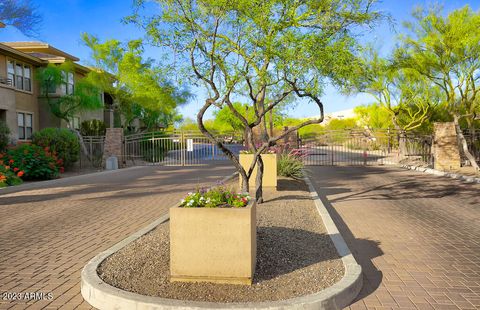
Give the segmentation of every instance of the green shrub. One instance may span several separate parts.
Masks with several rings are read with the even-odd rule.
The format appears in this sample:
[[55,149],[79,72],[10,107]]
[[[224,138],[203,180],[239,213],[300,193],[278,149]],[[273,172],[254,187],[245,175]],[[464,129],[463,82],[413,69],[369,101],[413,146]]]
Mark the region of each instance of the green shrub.
[[43,148],[48,148],[47,151],[55,152],[57,157],[63,161],[63,166],[68,167],[72,166],[79,158],[80,150],[80,145],[77,136],[71,130],[62,128],[46,128],[42,130],[34,133],[32,139],[32,143],[39,146]]
[[21,178],[20,177],[24,175],[24,171],[17,169],[19,168],[13,168],[9,166],[8,161],[5,164],[4,159],[6,159],[6,155],[0,153],[0,188],[8,186],[18,185],[22,183],[23,182]]
[[106,132],[106,124],[102,121],[95,119],[91,120],[83,121],[80,126],[80,131],[82,136],[104,136]]
[[59,172],[63,172],[62,159],[57,159],[54,153],[50,153],[47,148],[43,148],[37,145],[29,144],[22,144],[7,151],[4,163],[9,165],[10,169],[18,172],[23,171],[22,179],[39,180],[52,179],[58,177]]
[[277,171],[278,175],[287,177],[298,178],[302,178],[303,174],[304,164],[300,155],[292,152],[288,154],[282,154],[278,157],[277,164]]
[[0,152],[4,151],[9,143],[10,141],[10,136],[9,138],[10,132],[10,131],[5,122],[4,121],[0,121]]

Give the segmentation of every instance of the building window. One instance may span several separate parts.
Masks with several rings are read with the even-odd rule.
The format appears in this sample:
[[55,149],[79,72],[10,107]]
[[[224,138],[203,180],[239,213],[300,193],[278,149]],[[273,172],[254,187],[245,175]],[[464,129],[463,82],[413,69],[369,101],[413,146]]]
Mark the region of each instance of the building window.
[[18,124],[18,135],[19,140],[30,140],[32,136],[33,128],[33,114],[29,113],[19,112],[18,114],[17,112]]
[[72,95],[74,91],[74,75],[72,72],[68,72],[62,71],[63,82],[61,86],[61,93],[64,94],[68,95]]
[[7,78],[12,81],[12,85],[21,90],[30,91],[32,90],[32,86],[31,81],[32,71],[31,66],[18,62],[14,60],[7,60]]
[[80,118],[78,117],[72,117],[71,122],[71,126],[72,124],[73,129],[79,130],[80,128]]

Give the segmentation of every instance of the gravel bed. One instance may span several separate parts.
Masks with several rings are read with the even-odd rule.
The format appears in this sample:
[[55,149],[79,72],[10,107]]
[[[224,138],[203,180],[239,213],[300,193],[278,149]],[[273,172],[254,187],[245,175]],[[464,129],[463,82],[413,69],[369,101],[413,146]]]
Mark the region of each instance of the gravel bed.
[[104,261],[98,269],[99,276],[110,285],[132,292],[144,295],[183,300],[219,302],[253,302],[282,300],[314,293],[332,285],[340,280],[344,273],[343,264],[326,232],[322,222],[309,195],[307,187],[303,181],[281,178],[278,184],[278,191],[264,189],[265,202],[257,207],[257,262],[253,285],[233,285],[206,283],[169,283],[169,227],[168,222],[160,225],[154,230],[130,244]]

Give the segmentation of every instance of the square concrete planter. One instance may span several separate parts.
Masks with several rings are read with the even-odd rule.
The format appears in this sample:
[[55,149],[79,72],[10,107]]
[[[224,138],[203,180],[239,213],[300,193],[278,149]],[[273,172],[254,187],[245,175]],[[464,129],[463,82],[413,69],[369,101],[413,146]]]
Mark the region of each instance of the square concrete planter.
[[170,263],[171,281],[198,282],[208,282],[251,285],[255,269],[256,261],[256,203],[253,198],[245,208],[189,208],[175,207],[170,209]]
[[[277,154],[262,154],[261,156],[263,160],[264,164],[264,172],[262,180],[262,185],[265,187],[270,187],[277,188]],[[253,154],[240,154],[239,159],[240,163],[247,172],[253,160],[254,156]],[[256,182],[255,183],[257,172],[257,165],[254,169],[250,178],[250,186],[254,186]],[[241,176],[239,179],[239,188],[241,188]]]

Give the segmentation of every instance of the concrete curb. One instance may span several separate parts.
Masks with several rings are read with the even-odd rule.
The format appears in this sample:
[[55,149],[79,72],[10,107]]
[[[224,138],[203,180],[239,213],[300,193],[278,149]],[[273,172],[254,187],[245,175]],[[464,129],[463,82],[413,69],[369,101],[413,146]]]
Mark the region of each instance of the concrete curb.
[[480,183],[480,177],[477,177],[467,176],[455,173],[447,172],[435,169],[417,166],[412,165],[408,165],[392,162],[386,161],[388,162],[384,162],[384,164],[398,166],[406,169],[420,172],[434,175],[443,177],[447,177],[460,180],[469,183]]
[[[84,268],[81,275],[81,294],[88,303],[99,309],[147,309],[151,310],[156,309],[275,309],[340,309],[346,306],[356,297],[362,286],[362,273],[361,268],[356,262],[326,209],[321,202],[309,179],[305,178],[310,190],[310,194],[325,224],[328,233],[342,259],[345,269],[345,275],[341,280],[332,286],[315,294],[280,301],[251,303],[220,303],[185,301],[146,296],[122,290],[109,285],[101,280],[97,273],[98,266],[108,257],[124,247],[128,244],[154,229],[158,225],[165,222],[169,219],[168,214],[162,217],[134,234],[93,258]],[[236,173],[222,180],[226,182],[237,175]]]

